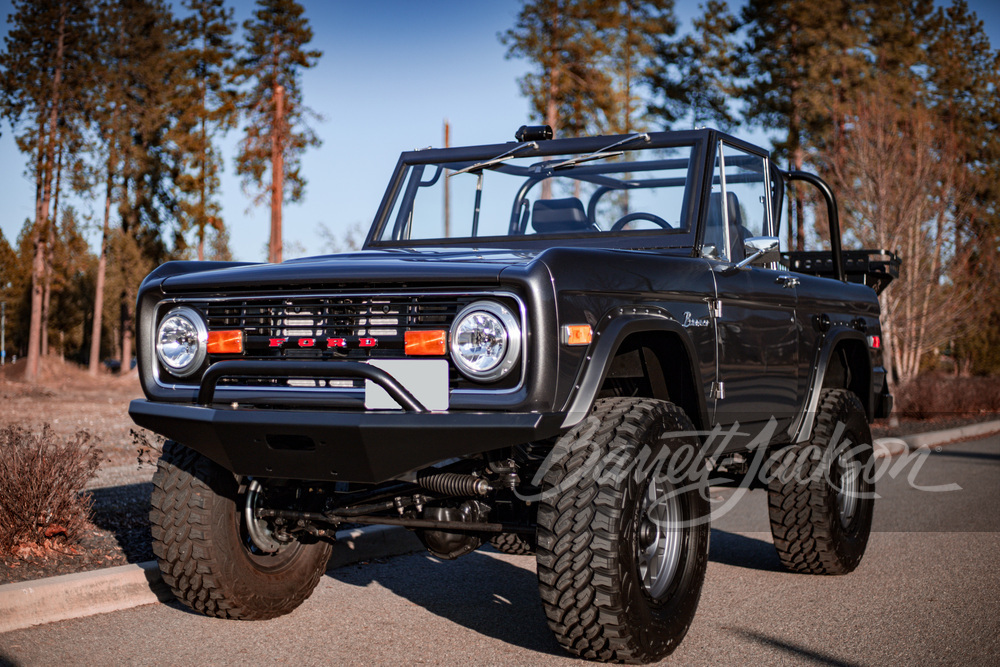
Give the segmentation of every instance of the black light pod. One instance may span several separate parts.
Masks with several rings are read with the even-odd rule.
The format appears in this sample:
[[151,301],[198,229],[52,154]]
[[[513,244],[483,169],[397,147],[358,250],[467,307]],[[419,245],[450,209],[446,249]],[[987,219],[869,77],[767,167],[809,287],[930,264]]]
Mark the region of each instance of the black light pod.
[[537,141],[544,140],[549,140],[553,138],[553,131],[551,127],[547,125],[534,126],[522,125],[515,134],[515,139],[519,142]]

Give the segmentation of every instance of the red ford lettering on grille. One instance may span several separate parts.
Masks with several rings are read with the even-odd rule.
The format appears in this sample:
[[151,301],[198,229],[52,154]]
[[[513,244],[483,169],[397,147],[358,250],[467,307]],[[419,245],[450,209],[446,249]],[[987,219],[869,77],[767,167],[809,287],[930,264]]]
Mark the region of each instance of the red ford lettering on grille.
[[288,338],[269,338],[269,347],[281,347],[286,341],[287,343]]
[[342,338],[328,338],[326,342],[328,348],[339,347],[347,347],[346,339]]
[[359,347],[373,347],[377,346],[377,338],[361,338],[359,341]]
[[300,338],[298,342],[299,347],[313,347],[315,344],[315,338]]

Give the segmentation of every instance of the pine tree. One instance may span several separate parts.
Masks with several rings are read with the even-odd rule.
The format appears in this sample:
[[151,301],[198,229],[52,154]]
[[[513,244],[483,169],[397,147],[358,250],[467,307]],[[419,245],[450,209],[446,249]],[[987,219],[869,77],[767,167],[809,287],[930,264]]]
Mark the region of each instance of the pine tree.
[[3,314],[5,318],[5,327],[3,339],[3,346],[0,350],[0,354],[3,358],[5,363],[10,360],[11,356],[8,351],[13,349],[12,340],[9,334],[12,330],[10,326],[16,302],[17,291],[15,285],[17,278],[18,258],[16,253],[0,229],[0,300],[3,304]]
[[[79,110],[74,101],[84,90],[82,78],[91,49],[88,4],[82,0],[42,0],[27,2],[18,0],[14,4],[14,12],[10,17],[12,27],[5,40],[5,48],[0,57],[2,80],[1,112],[19,132],[17,139],[20,149],[32,157],[28,170],[36,182],[35,218],[31,234],[32,272],[26,379],[32,382],[37,381],[43,336],[42,317],[44,294],[46,250],[50,235],[51,211],[57,159],[65,134],[59,128],[75,125]],[[28,126],[21,125],[26,118]]]
[[[237,159],[237,172],[242,177],[244,189],[258,204],[270,197],[271,223],[269,262],[280,262],[282,244],[281,217],[283,201],[296,202],[303,197],[306,180],[300,171],[301,156],[307,147],[320,145],[320,140],[305,122],[308,116],[319,117],[303,104],[301,78],[303,70],[315,66],[322,53],[317,50],[305,50],[313,36],[303,9],[296,0],[260,0],[252,18],[243,24],[247,39],[238,62],[240,78],[250,87],[242,103],[246,124]],[[264,174],[270,171],[270,183],[266,182]]]
[[180,35],[182,39],[181,57],[187,74],[181,92],[184,97],[181,106],[178,132],[184,152],[183,171],[177,181],[184,196],[180,203],[183,230],[194,228],[196,234],[198,259],[204,260],[206,235],[211,228],[220,233],[224,228],[220,206],[216,198],[219,189],[222,160],[215,143],[217,136],[236,126],[238,94],[234,84],[233,59],[236,50],[231,38],[234,31],[233,10],[224,8],[224,0],[186,0],[183,5],[192,13],[180,22]]
[[[181,170],[185,135],[178,118],[185,109],[181,86],[185,81],[183,62],[179,55],[181,37],[169,8],[159,0],[107,0],[99,12],[100,56],[101,70],[95,74],[99,102],[94,113],[101,139],[105,195],[104,225],[101,256],[95,285],[95,307],[105,311],[103,300],[106,281],[120,286],[113,292],[120,315],[118,330],[123,367],[127,368],[133,348],[135,295],[141,276],[136,279],[137,267],[145,268],[168,258],[164,232],[175,224],[178,194],[175,177]],[[121,246],[129,245],[127,252],[119,247],[117,269],[121,279],[110,282],[105,274],[111,237]],[[96,361],[100,348],[99,317],[95,315],[90,369],[96,373]],[[111,210],[117,213],[121,235],[111,234]]]
[[604,130],[611,133],[629,133],[646,128],[647,117],[642,90],[656,74],[657,56],[664,42],[676,33],[677,25],[673,12],[674,0],[619,0],[615,2],[597,2],[599,10],[596,14],[598,36],[607,46],[604,56],[604,67],[613,80],[614,109]]
[[[795,170],[804,169],[810,146],[822,145],[835,126],[831,121],[830,104],[865,68],[859,47],[864,42],[857,13],[863,5],[851,0],[840,0],[824,3],[807,3],[794,0],[750,0],[742,12],[742,19],[748,33],[737,60],[737,75],[747,81],[739,93],[745,104],[745,119],[763,128],[785,131],[785,138],[774,143],[777,156],[787,159]],[[796,206],[789,216],[789,248],[803,250],[805,241],[805,216],[801,195],[797,191],[788,203]]]
[[995,204],[1000,197],[1000,51],[993,49],[982,23],[963,0],[958,0],[948,7],[938,7],[924,24],[928,37],[926,48],[926,102],[959,141],[957,159],[971,180],[972,198],[970,216],[955,218],[953,247],[966,250],[972,256],[963,273],[950,276],[950,280],[959,285],[975,287],[978,316],[967,319],[953,346],[958,369],[967,371],[997,368],[996,335],[995,323],[1000,320],[1000,214]]
[[690,118],[692,128],[707,124],[728,129],[738,124],[738,118],[730,109],[730,103],[736,93],[734,77],[737,46],[735,34],[741,24],[722,0],[709,0],[708,4],[700,5],[702,15],[693,21],[694,32],[675,40],[661,40],[656,49],[656,62],[648,80],[657,101],[650,106],[650,112],[668,128],[684,118]]
[[500,42],[508,47],[506,58],[524,58],[535,66],[520,81],[521,91],[530,101],[537,119],[551,127],[557,136],[599,131],[607,125],[614,112],[614,92],[613,79],[600,60],[609,55],[609,46],[598,33],[605,4],[594,0],[531,0],[524,3],[518,15],[515,26],[499,35]]
[[60,356],[64,358],[69,354],[76,357],[84,342],[84,324],[92,309],[92,280],[97,258],[91,253],[87,241],[82,234],[77,213],[73,207],[67,207],[61,212],[58,234],[54,235],[50,257],[51,283],[50,297],[52,305],[50,311],[52,345],[58,349]]

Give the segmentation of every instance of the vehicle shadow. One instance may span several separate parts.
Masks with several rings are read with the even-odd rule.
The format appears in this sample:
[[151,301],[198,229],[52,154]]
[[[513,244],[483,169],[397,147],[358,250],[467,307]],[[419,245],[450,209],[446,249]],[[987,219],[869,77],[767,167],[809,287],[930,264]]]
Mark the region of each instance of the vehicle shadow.
[[[326,575],[351,586],[364,587],[374,583],[442,618],[486,636],[543,654],[565,656],[549,631],[539,598],[533,556],[501,556],[488,547],[453,561],[444,561],[425,553],[397,557],[388,562],[377,561],[329,570]],[[761,571],[783,571],[771,542],[713,528],[711,535],[709,561]]]
[[773,544],[764,540],[718,529],[711,529],[709,559],[712,562],[755,570],[779,572],[784,571],[781,565]]
[[129,563],[138,563],[154,559],[151,547],[149,516],[149,498],[152,491],[152,484],[147,482],[110,487],[89,490],[92,500],[91,522],[97,527],[110,533],[114,538]]
[[362,587],[375,583],[438,616],[483,635],[542,654],[566,656],[550,632],[540,602],[533,556],[502,556],[488,547],[453,561],[442,561],[426,553],[394,558],[390,563],[371,562],[363,565],[343,567],[328,571],[327,575],[345,584]]

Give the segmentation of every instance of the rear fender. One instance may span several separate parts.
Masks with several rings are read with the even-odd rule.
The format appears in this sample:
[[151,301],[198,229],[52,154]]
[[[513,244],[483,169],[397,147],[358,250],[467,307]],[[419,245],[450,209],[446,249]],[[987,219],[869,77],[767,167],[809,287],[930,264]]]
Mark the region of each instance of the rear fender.
[[[813,371],[806,400],[799,416],[790,426],[789,433],[793,442],[805,442],[811,437],[821,394],[825,388],[847,388],[855,392],[865,407],[869,422],[873,419],[875,408],[875,393],[873,389],[873,371],[870,357],[867,351],[867,337],[863,332],[844,326],[833,326],[824,338],[812,367]],[[841,378],[842,356],[848,356],[851,378]]]

